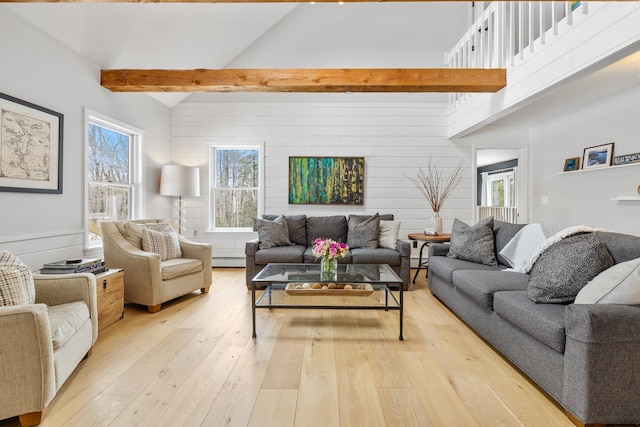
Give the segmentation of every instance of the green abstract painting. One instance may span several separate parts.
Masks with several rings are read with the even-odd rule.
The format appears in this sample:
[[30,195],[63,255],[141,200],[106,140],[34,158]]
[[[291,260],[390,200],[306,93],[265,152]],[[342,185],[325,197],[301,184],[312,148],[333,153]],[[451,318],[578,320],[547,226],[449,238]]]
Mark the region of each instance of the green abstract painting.
[[289,157],[289,204],[297,204],[362,205],[364,201],[364,157]]

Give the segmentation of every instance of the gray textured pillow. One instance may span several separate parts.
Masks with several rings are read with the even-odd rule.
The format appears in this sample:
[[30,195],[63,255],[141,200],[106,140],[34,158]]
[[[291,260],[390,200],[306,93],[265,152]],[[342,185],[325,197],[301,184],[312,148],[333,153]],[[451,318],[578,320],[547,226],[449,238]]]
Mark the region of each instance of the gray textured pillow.
[[264,219],[255,219],[254,221],[257,232],[258,230],[259,248],[262,249],[266,249],[279,246],[287,246],[292,244],[289,238],[289,231],[287,223],[284,216],[280,216],[272,221]]
[[456,218],[454,221],[451,233],[450,246],[447,256],[455,258],[487,265],[492,266],[497,266],[493,229],[493,217],[489,217],[472,226],[470,226]]
[[574,301],[579,291],[591,280],[601,272],[612,266],[614,262],[606,247],[595,233],[588,233],[570,236],[554,244],[542,253],[531,269],[527,290],[529,299],[538,303],[570,303]]
[[347,244],[350,249],[359,248],[372,248],[374,249],[378,247],[378,241],[380,230],[380,215],[377,213],[368,218],[355,215],[350,215],[348,222],[348,227]]

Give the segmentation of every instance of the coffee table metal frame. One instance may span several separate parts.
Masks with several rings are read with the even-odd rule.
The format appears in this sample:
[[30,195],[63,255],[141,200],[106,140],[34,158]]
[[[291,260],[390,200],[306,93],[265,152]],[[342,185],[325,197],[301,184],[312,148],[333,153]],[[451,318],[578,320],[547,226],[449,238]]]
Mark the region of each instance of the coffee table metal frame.
[[[323,280],[320,276],[320,264],[298,264],[270,263],[252,279],[252,312],[253,338],[257,338],[256,329],[256,308],[309,309],[375,310],[399,310],[399,340],[403,340],[403,282],[387,264],[368,265],[350,264],[338,264],[337,278],[330,280]],[[272,291],[285,292],[286,283],[301,282],[328,283],[332,282],[367,283],[371,285],[375,292],[385,292],[385,300],[384,305],[360,305],[350,306],[346,305],[308,304],[285,304],[273,303]],[[364,267],[369,268],[378,267],[380,277],[376,279],[367,276]],[[256,299],[256,285],[267,285],[262,294]],[[398,299],[389,287],[389,285],[398,285]],[[364,298],[361,296],[338,296],[338,298]],[[295,295],[288,298],[296,298]],[[308,298],[314,297],[310,294]]]

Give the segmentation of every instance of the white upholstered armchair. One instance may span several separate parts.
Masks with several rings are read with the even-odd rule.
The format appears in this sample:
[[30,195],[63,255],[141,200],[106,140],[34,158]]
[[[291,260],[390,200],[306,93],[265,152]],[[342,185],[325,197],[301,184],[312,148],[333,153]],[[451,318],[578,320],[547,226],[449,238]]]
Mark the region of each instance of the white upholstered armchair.
[[19,416],[22,427],[40,424],[43,411],[78,365],[89,353],[98,336],[95,276],[90,274],[45,275],[33,274],[35,289],[35,303],[0,307],[0,419]]
[[[208,293],[212,280],[211,260],[212,250],[211,245],[192,242],[175,233],[176,226],[174,222],[158,219],[141,219],[141,220],[101,222],[104,256],[107,267],[124,269],[124,283],[125,301],[147,306],[148,311],[152,313],[159,311],[162,303],[187,294],[199,289],[203,293]],[[174,229],[167,234],[167,224]],[[176,242],[177,247],[173,247],[172,241]],[[142,247],[150,244],[153,247]]]

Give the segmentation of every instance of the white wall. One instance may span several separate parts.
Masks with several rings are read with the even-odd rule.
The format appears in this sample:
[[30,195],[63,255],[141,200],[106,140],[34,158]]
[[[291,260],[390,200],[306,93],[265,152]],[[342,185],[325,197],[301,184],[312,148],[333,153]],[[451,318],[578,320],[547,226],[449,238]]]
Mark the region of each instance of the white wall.
[[[605,169],[563,174],[557,174],[563,170],[564,160],[571,157],[582,157],[584,148],[614,142],[614,155],[619,155],[640,152],[640,123],[638,112],[640,101],[640,85],[632,89],[619,93],[533,126],[532,134],[533,160],[533,194],[532,212],[534,221],[558,224],[583,224],[636,235],[640,235],[640,201],[623,202],[609,200],[617,196],[638,195],[637,189],[640,184],[640,164],[628,167],[611,167]],[[548,197],[549,205],[540,204],[543,196]]]
[[0,92],[64,114],[63,157],[63,194],[44,194],[0,192],[0,249],[9,250],[19,256],[33,269],[40,268],[43,262],[84,255],[84,107],[88,108],[145,130],[143,148],[146,201],[146,216],[168,216],[170,211],[170,201],[158,195],[159,165],[170,161],[170,109],[144,94],[119,94],[110,92],[99,85],[99,66],[87,60],[28,24],[0,5],[0,55],[2,62],[0,69]]
[[[402,223],[400,236],[406,238],[408,233],[423,230],[432,212],[427,202],[404,174],[415,176],[418,167],[426,165],[431,154],[435,164],[445,169],[445,175],[463,159],[464,163],[464,180],[445,204],[442,214],[445,230],[450,229],[455,216],[467,222],[472,220],[471,148],[452,143],[446,137],[446,104],[377,103],[355,104],[310,103],[272,104],[268,103],[183,103],[173,109],[173,159],[176,163],[201,167],[203,188],[200,199],[186,199],[186,234],[189,238],[213,243],[214,265],[231,265],[244,266],[244,245],[247,240],[256,237],[256,233],[208,233],[209,198],[207,190],[208,146],[213,143],[263,142],[265,147],[265,213],[299,213],[309,215],[364,213],[393,213]],[[288,156],[365,156],[365,206],[288,205]]]

